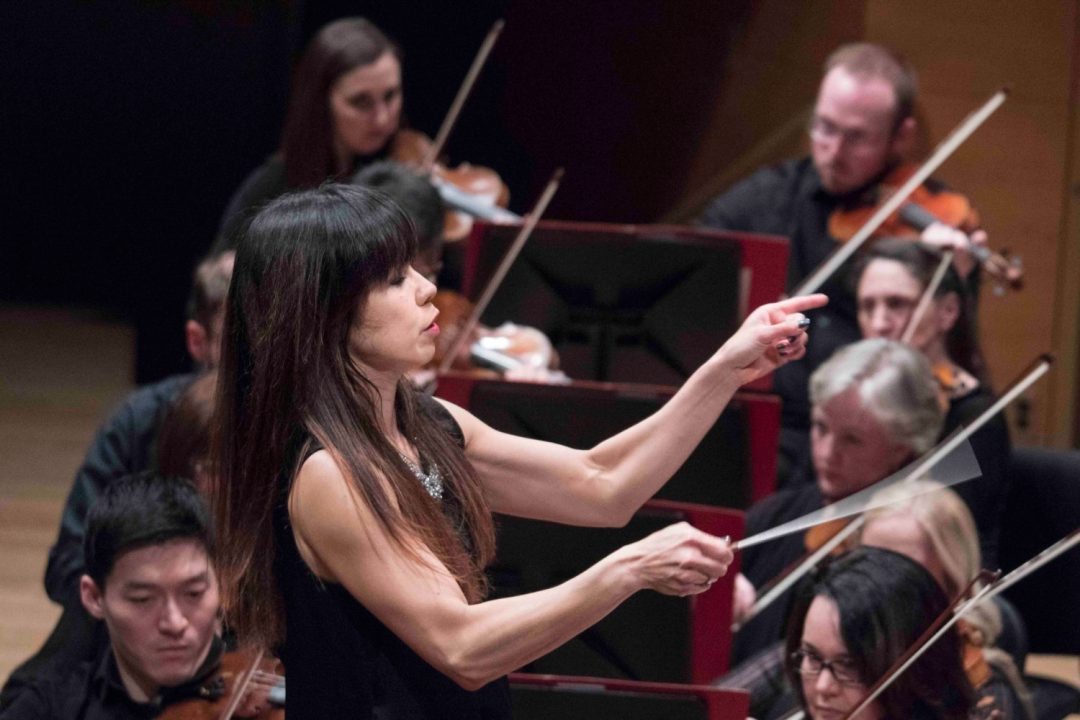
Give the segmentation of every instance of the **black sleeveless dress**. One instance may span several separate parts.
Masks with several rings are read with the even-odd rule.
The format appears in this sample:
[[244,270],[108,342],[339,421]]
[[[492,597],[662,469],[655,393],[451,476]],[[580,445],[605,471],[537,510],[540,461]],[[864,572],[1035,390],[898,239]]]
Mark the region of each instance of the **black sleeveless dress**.
[[[303,561],[293,537],[287,510],[287,481],[282,481],[282,500],[275,512],[276,576],[283,595],[286,617],[286,636],[278,654],[285,665],[287,681],[286,716],[291,720],[327,720],[340,718],[410,720],[490,720],[510,717],[509,691],[505,678],[494,682],[475,692],[466,691],[426,662],[374,616],[340,584],[320,581]],[[421,401],[425,412],[463,444],[461,430],[443,406],[425,396]],[[445,512],[455,513],[457,504],[448,492],[443,501]]]

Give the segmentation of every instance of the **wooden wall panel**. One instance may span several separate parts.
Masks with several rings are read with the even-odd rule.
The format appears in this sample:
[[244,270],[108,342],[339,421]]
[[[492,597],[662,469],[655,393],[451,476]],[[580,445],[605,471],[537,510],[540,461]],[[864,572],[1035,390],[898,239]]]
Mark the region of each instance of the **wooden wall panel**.
[[[1042,0],[1022,4],[1003,2],[934,3],[923,0],[901,3],[871,0],[866,5],[866,39],[892,45],[908,56],[920,73],[919,111],[929,146],[938,143],[955,124],[1003,84],[1012,88],[1009,100],[942,168],[937,175],[969,195],[977,206],[995,247],[1008,247],[1023,257],[1028,282],[1021,292],[1002,297],[984,291],[980,311],[980,330],[993,377],[999,386],[1018,374],[1037,353],[1053,349],[1061,360],[1050,377],[1031,390],[1024,402],[1010,411],[1016,442],[1067,446],[1073,439],[1071,400],[1075,397],[1076,289],[1062,294],[1060,270],[1071,265],[1075,276],[1075,259],[1068,259],[1076,237],[1062,234],[1062,220],[1069,212],[1068,197],[1073,44],[1077,38],[1076,3]],[[1058,319],[1072,317],[1066,327]]]
[[863,0],[833,0],[829,2],[792,3],[781,0],[767,0],[753,4],[741,20],[741,25],[732,34],[722,77],[708,100],[713,104],[709,124],[686,176],[683,197],[662,219],[680,221],[695,217],[707,200],[759,166],[805,152],[805,118],[815,99],[822,63],[835,46],[863,37]]

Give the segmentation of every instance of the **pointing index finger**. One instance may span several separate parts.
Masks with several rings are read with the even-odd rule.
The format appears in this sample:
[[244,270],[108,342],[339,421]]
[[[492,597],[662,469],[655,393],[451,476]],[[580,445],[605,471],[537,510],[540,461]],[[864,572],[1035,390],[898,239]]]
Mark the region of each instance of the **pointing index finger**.
[[780,301],[775,304],[776,308],[786,313],[800,312],[821,307],[827,304],[829,300],[827,296],[821,293],[816,293],[808,295],[791,297]]

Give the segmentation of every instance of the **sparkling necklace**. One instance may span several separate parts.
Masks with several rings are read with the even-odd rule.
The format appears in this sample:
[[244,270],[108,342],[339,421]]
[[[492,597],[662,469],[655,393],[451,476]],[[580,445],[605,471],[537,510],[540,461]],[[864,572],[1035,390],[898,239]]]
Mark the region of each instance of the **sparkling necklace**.
[[399,456],[406,465],[420,482],[428,494],[435,500],[442,500],[443,496],[443,485],[441,475],[436,465],[432,464],[430,472],[426,473],[415,463],[403,453],[398,451]]

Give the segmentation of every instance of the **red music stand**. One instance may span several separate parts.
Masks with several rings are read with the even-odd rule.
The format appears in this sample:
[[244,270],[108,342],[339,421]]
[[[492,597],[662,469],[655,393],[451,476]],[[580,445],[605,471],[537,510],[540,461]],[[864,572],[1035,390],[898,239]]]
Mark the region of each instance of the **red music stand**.
[[[628,701],[621,707],[612,707],[603,711],[602,717],[628,717],[636,704],[649,701],[671,700],[661,716],[675,720],[682,718],[700,718],[704,720],[745,720],[749,707],[749,694],[744,691],[723,689],[706,685],[644,682],[591,677],[521,673],[512,673],[509,677],[514,703],[515,718],[529,720],[533,717],[552,717],[548,708],[546,713],[537,708],[536,715],[531,715],[532,705],[543,699],[538,693],[562,693],[568,701],[556,711],[563,718],[576,716],[565,714],[574,711],[569,706],[597,697],[609,700],[612,705],[624,698]],[[576,717],[597,717],[595,706],[585,714]],[[531,697],[519,697],[529,690]]]

